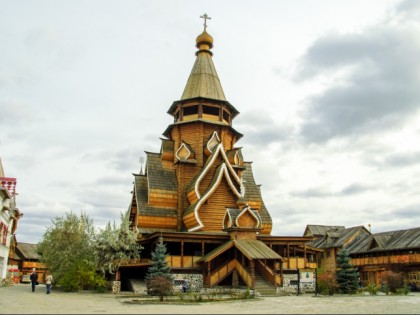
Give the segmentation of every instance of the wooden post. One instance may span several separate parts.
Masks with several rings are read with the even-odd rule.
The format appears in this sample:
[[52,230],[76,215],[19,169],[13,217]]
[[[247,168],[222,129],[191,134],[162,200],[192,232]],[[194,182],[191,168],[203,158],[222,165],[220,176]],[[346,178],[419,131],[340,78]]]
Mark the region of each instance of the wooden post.
[[254,260],[251,260],[250,263],[251,279],[251,285],[254,290],[255,287],[255,264]]
[[184,241],[182,238],[181,243],[181,268],[185,267],[184,266],[184,258],[183,260],[184,256]]
[[198,106],[198,117],[199,119],[202,118],[203,108],[201,103],[199,103]]
[[207,286],[210,287],[211,285],[210,280],[211,282],[211,263],[209,260],[207,267]]

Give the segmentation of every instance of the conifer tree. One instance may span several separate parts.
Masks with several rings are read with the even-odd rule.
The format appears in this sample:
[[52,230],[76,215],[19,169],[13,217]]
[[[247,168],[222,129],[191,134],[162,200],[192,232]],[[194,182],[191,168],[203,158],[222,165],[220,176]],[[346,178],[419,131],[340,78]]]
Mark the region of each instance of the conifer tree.
[[171,269],[167,262],[166,263],[165,259],[168,255],[166,252],[166,246],[167,245],[163,244],[163,239],[161,238],[155,249],[151,254],[152,254],[152,265],[153,266],[149,267],[148,272],[145,278],[147,280],[149,280],[157,276],[159,276],[172,280]]
[[148,294],[152,295],[156,295],[160,296],[160,300],[163,301],[163,298],[171,293],[173,288],[173,278],[170,272],[172,270],[165,259],[168,255],[166,252],[166,246],[163,242],[163,238],[160,238],[160,242],[152,253],[152,266],[148,268],[148,272],[145,278],[147,286]]
[[348,294],[356,293],[358,287],[358,283],[359,273],[353,266],[350,261],[349,253],[347,249],[343,248],[338,252],[337,259],[337,264],[336,279],[340,292]]

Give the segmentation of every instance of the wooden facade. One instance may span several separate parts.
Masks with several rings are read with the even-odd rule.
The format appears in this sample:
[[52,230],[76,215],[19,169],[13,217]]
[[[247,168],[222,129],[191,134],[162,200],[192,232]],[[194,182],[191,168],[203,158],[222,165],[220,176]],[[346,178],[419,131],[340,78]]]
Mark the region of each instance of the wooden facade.
[[351,259],[351,263],[359,270],[361,279],[363,285],[380,284],[382,274],[386,271],[392,271],[402,273],[405,284],[415,283],[417,287],[420,287],[420,228],[416,228],[378,233],[373,234],[362,226],[349,228],[342,226],[314,226],[308,225],[303,235],[316,237],[316,240],[309,245],[325,250],[320,257],[319,266],[325,269],[336,270],[336,260],[338,251],[342,248],[348,249]]
[[241,150],[235,143],[244,136],[233,128],[234,118],[240,113],[226,99],[212,60],[213,38],[205,31],[196,38],[196,60],[181,98],[170,106],[168,112],[173,118],[173,123],[166,128],[161,139],[161,149],[159,153],[146,152],[147,160],[144,171],[134,175],[133,195],[129,211],[132,227],[141,233],[139,242],[143,247],[141,260],[127,262],[122,266],[120,276],[122,281],[132,278],[143,278],[151,262],[151,253],[159,239],[163,238],[169,254],[168,262],[175,274],[196,274],[202,276],[204,286],[228,285],[232,286],[243,285],[253,289],[257,275],[275,287],[283,286],[282,277],[284,271],[296,271],[300,268],[316,268],[316,257],[321,251],[305,245],[312,237],[288,237],[272,236],[272,219],[263,201],[259,185],[255,182],[251,163],[244,160]]

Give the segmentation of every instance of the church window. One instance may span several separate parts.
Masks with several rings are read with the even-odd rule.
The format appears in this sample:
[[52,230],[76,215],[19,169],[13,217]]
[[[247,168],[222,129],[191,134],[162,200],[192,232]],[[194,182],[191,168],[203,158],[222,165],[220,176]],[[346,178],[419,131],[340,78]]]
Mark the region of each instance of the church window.
[[223,121],[230,124],[230,114],[224,110],[223,111]]
[[219,108],[210,106],[203,106],[203,114],[206,114],[218,116],[219,114]]
[[191,106],[183,108],[183,115],[185,116],[198,114],[198,106]]

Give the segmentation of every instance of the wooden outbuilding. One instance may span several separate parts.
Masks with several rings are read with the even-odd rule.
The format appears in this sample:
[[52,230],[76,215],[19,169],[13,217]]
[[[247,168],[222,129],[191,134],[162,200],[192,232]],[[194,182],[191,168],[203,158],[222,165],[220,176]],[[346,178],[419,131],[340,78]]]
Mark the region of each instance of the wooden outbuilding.
[[410,229],[391,231],[373,234],[368,230],[362,226],[347,228],[343,226],[318,226],[308,225],[303,235],[311,235],[316,236],[316,239],[307,245],[318,248],[324,251],[320,257],[318,264],[323,269],[335,271],[337,254],[340,249],[345,248],[349,251],[352,265],[359,270],[362,284],[366,286],[371,284],[380,285],[382,275],[386,271],[390,271],[401,273],[406,284],[416,284],[420,289],[420,227]]

